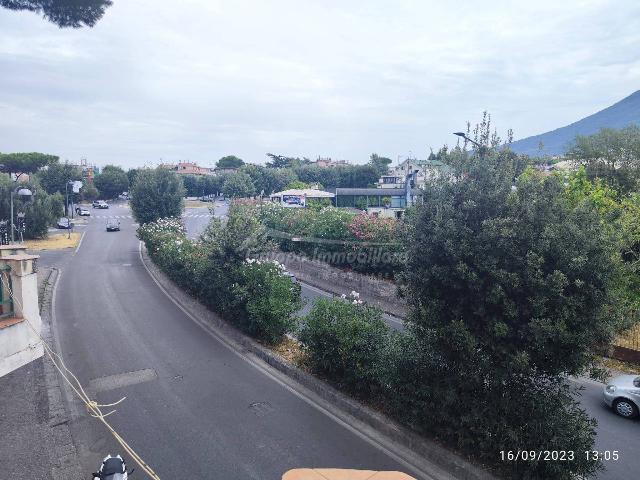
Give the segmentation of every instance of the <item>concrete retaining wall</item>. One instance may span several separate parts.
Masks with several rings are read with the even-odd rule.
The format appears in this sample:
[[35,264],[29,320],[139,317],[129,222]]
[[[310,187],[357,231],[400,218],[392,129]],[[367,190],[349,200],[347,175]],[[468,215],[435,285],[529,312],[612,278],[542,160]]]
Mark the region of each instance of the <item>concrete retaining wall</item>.
[[333,267],[329,264],[291,253],[276,252],[272,257],[285,265],[289,271],[295,275],[299,280],[326,291],[339,295],[355,290],[365,302],[376,305],[387,313],[401,318],[406,316],[406,303],[397,296],[397,288],[395,284],[388,280],[369,275],[346,271]]

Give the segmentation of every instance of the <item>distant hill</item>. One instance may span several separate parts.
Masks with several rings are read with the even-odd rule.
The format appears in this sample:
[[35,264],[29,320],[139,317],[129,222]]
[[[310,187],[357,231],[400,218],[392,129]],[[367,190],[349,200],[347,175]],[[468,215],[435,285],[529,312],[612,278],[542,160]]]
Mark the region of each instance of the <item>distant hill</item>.
[[[511,145],[511,150],[532,156],[552,155],[559,155],[565,153],[577,135],[590,135],[605,127],[619,129],[633,123],[640,125],[640,90],[607,108],[569,125],[549,132],[515,141]],[[539,150],[540,141],[543,145],[543,151]]]

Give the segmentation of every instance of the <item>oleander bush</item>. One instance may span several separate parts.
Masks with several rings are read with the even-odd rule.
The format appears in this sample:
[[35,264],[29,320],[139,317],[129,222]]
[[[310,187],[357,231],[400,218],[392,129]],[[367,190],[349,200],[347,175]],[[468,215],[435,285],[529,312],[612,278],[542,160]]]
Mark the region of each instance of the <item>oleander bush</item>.
[[262,226],[253,219],[237,215],[235,209],[224,226],[217,220],[212,221],[202,238],[196,241],[188,239],[181,221],[175,218],[163,218],[139,227],[138,236],[145,243],[149,255],[157,266],[162,270],[178,285],[200,300],[213,310],[251,335],[274,345],[285,335],[295,329],[295,314],[301,306],[300,288],[287,274],[283,266],[275,262],[266,262],[247,259],[246,255],[258,252],[260,245],[265,246],[265,239],[261,235]]
[[322,374],[339,383],[342,387],[360,394],[371,394],[376,390],[382,352],[388,340],[389,328],[383,320],[381,309],[362,303],[355,291],[349,297],[334,299],[318,299],[309,312],[301,321],[298,337],[308,355],[309,363],[313,370]]
[[277,343],[286,334],[293,331],[296,325],[296,313],[302,306],[300,298],[300,285],[293,281],[287,273],[284,266],[276,262],[247,259],[245,263],[238,269],[235,282],[232,286],[233,295],[240,307],[235,316],[237,325],[254,337],[259,338],[271,344]]

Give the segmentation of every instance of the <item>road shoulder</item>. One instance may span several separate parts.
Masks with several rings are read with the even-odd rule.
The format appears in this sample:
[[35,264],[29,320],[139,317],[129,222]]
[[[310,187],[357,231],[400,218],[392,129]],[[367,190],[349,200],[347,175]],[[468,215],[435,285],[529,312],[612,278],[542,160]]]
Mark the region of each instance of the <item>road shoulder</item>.
[[[53,437],[51,456],[53,460],[52,475],[53,480],[67,480],[84,478],[79,463],[79,459],[69,426],[70,417],[64,401],[59,374],[50,358],[45,354],[43,358],[44,362],[44,376],[46,385],[49,408],[49,424]],[[43,283],[38,286],[41,300],[42,338],[56,351],[52,330],[51,323],[52,294],[59,275],[59,270],[55,268],[43,269]]]

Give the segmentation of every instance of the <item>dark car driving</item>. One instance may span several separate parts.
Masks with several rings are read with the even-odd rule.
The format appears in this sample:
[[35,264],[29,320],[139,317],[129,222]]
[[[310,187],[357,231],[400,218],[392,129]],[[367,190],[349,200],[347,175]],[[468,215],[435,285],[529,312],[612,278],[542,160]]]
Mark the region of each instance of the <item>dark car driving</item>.
[[119,220],[113,219],[108,219],[106,225],[106,231],[110,232],[113,231],[120,231],[120,224]]

